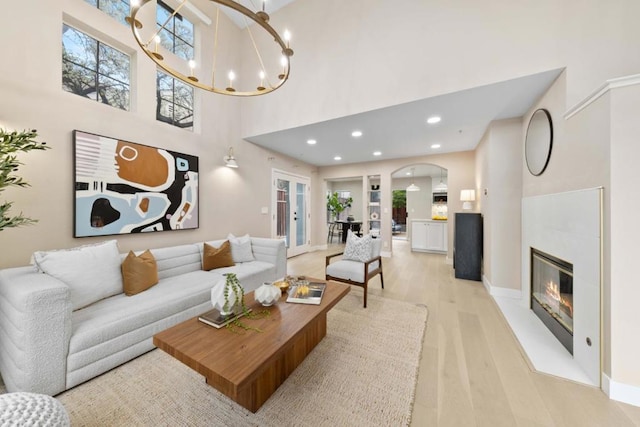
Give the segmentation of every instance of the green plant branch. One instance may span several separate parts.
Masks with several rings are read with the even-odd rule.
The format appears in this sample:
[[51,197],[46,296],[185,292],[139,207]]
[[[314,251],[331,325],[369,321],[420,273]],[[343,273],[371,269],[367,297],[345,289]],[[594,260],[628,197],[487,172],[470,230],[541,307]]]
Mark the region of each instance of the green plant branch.
[[342,212],[347,208],[351,207],[353,200],[352,196],[348,198],[343,202],[341,202],[337,191],[327,195],[327,209],[332,212],[338,215]]
[[[44,150],[49,149],[45,142],[40,142],[34,141],[38,134],[36,130],[17,132],[16,131],[10,132],[0,128],[0,193],[4,191],[7,187],[29,187],[29,184],[16,174],[23,163],[17,159],[17,153],[35,150]],[[21,226],[35,224],[37,220],[24,217],[22,213],[15,216],[9,216],[9,212],[14,202],[6,201],[0,204],[0,231],[6,228],[11,228]]]
[[[237,315],[242,314],[247,318],[254,320],[263,318],[268,316],[272,313],[267,309],[264,309],[256,313],[252,313],[245,304],[244,299],[244,290],[239,281],[236,274],[232,273],[228,273],[226,276],[224,292],[224,300],[223,311],[234,313],[230,315]],[[258,328],[247,325],[241,322],[239,317],[238,317],[226,325],[227,329],[235,333],[242,334],[249,330],[252,330],[258,332],[264,332]],[[233,305],[229,304],[229,296],[232,291],[235,298]],[[238,330],[240,328],[242,332]]]

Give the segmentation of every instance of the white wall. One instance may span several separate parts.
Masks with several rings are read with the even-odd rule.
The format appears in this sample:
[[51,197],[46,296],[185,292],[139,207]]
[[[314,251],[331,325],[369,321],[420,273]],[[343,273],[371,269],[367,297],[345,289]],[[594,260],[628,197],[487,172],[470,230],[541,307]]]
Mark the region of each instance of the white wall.
[[[490,158],[490,132],[488,129],[475,149],[475,160],[476,198],[475,211],[480,212],[483,216],[483,255],[482,270],[483,280],[491,282],[492,273],[493,257],[491,251],[493,236],[493,227],[491,219],[493,191],[489,191],[490,185],[490,169],[491,165]],[[486,188],[487,193],[483,192]]]
[[[486,197],[491,200],[491,208],[484,222],[490,222],[492,231],[491,246],[489,250],[491,254],[492,272],[490,279],[491,285],[497,288],[519,289],[521,261],[518,253],[520,246],[521,215],[522,179],[522,166],[521,161],[523,149],[522,140],[522,122],[519,118],[492,122],[490,129],[490,158],[488,194]],[[480,193],[479,189],[475,190]]]
[[279,104],[266,115],[260,99],[252,100],[244,111],[242,122],[243,136],[252,136],[492,83],[563,67],[568,69],[567,98],[570,105],[583,98],[606,79],[635,73],[640,67],[637,45],[640,35],[636,17],[640,15],[640,2],[629,0],[606,2],[599,0],[525,0],[521,2],[460,0],[453,3],[409,0],[298,0],[272,15],[271,22],[279,28],[289,27],[293,35],[292,77],[278,93]]
[[638,303],[640,299],[640,290],[637,277],[638,272],[636,256],[640,239],[640,229],[634,226],[640,209],[639,173],[636,159],[640,158],[640,145],[637,140],[640,133],[640,123],[637,118],[640,111],[640,85],[611,90],[610,96],[611,114],[611,166],[610,211],[604,214],[610,217],[610,230],[611,238],[610,259],[611,301],[610,306],[611,328],[611,379],[619,383],[636,386],[633,404],[640,406],[640,371],[637,366],[640,355],[640,342],[636,339],[639,325],[638,314]]
[[492,122],[476,151],[476,199],[475,210],[483,213],[483,274],[485,282],[491,286],[491,293],[504,293],[505,289],[520,291],[520,274],[521,270],[520,249],[522,174],[522,123],[519,118]]
[[431,206],[432,196],[431,187],[432,177],[416,177],[415,179],[411,179],[409,183],[413,182],[421,189],[418,191],[407,192],[407,206],[408,220],[417,219],[431,219]]

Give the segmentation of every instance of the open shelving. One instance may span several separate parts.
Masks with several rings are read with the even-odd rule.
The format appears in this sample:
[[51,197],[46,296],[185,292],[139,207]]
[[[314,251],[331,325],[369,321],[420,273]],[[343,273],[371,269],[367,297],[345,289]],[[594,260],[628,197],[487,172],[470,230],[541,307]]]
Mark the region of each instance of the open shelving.
[[367,199],[368,203],[367,209],[368,215],[369,234],[375,237],[379,237],[381,234],[381,201],[380,180],[380,176],[370,176],[368,186],[368,195]]

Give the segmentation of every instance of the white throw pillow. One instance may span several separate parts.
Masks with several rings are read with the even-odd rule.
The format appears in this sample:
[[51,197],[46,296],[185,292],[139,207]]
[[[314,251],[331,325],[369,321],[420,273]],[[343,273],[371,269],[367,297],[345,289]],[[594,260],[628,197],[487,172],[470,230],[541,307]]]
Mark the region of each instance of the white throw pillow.
[[360,238],[354,234],[351,230],[348,230],[347,240],[343,256],[343,260],[350,260],[364,262],[369,261],[372,257],[372,237],[368,234]]
[[99,244],[82,246],[66,250],[44,251],[38,251],[33,254],[34,261],[39,269],[65,283],[70,288],[71,300],[73,311],[82,308],[100,300],[123,292],[123,287],[120,256],[116,240],[110,240]]
[[252,252],[251,240],[249,233],[241,237],[236,237],[232,234],[229,234],[227,237],[231,245],[232,256],[234,263],[247,262],[254,261],[255,259]]

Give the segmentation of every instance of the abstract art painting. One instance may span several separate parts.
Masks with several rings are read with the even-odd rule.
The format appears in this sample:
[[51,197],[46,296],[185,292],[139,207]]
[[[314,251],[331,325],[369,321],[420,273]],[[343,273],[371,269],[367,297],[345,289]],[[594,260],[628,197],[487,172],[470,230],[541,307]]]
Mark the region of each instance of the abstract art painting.
[[75,237],[98,236],[198,228],[198,157],[75,130],[73,135],[75,155]]

